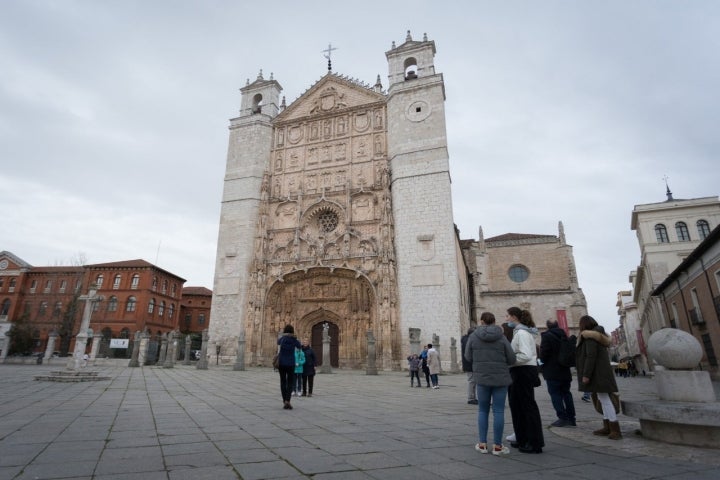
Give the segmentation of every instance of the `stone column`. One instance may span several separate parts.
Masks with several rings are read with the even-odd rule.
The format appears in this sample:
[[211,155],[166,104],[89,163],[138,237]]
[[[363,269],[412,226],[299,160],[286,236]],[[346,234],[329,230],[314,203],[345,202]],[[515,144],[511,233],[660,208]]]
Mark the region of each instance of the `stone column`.
[[419,355],[422,350],[420,343],[421,329],[417,328],[409,328],[410,348],[409,355],[415,354]]
[[100,340],[102,337],[102,333],[94,333],[91,345],[91,350],[89,362],[94,365],[95,361],[99,348]]
[[368,330],[367,335],[367,360],[366,375],[377,375],[378,371],[376,365],[376,342],[372,331]]
[[202,342],[201,349],[200,358],[197,363],[196,368],[199,369],[203,369],[207,370],[208,368],[207,350],[208,336],[208,330],[204,329],[202,332]]
[[58,336],[57,332],[53,330],[49,333],[47,346],[45,352],[44,357],[46,362],[50,363],[55,346],[56,340]]
[[323,343],[323,363],[320,369],[320,373],[332,373],[331,359],[330,352],[330,345],[329,326],[327,322],[323,326],[323,337],[322,341]]
[[245,369],[244,356],[245,358],[245,338],[244,331],[241,331],[238,337],[238,341],[236,361],[233,367],[233,370],[238,371],[244,371]]
[[88,295],[79,296],[79,300],[85,301],[83,315],[80,327],[75,339],[75,343],[73,356],[69,359],[66,368],[69,370],[81,370],[83,363],[83,357],[86,350],[88,334],[92,312],[94,308],[94,304],[102,300],[102,296],[97,295],[97,285],[93,283],[89,287]]
[[165,361],[167,355],[168,345],[168,334],[164,333],[166,334],[162,334],[161,339],[161,343],[158,361],[157,362],[158,365],[163,365]]
[[149,340],[149,334],[144,330],[140,335],[140,340],[138,350],[138,365],[142,367],[145,365],[147,357],[147,352]]
[[458,366],[457,357],[457,342],[455,337],[451,337],[451,345],[450,349],[451,359],[451,373],[459,373],[460,370]]
[[131,358],[129,362],[128,367],[140,367],[139,358],[139,354],[141,345],[140,337],[141,335],[139,331],[136,331],[134,335],[133,346],[133,350],[131,354]]
[[175,358],[177,350],[178,340],[178,335],[176,331],[168,332],[167,352],[163,366],[165,368],[174,368]]
[[432,344],[435,349],[438,353],[438,357],[440,358],[440,372],[438,373],[442,374],[443,373],[442,362],[442,356],[440,346],[440,339],[438,335],[437,334],[433,334],[432,339]]
[[191,336],[192,335],[188,334],[185,337],[185,343],[184,356],[183,365],[190,365],[190,358],[191,340]]

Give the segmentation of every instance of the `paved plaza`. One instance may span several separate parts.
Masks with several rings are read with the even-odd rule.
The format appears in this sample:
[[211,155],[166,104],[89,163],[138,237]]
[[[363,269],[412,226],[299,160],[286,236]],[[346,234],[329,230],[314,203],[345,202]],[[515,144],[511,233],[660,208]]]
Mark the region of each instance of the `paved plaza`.
[[[602,423],[590,404],[576,400],[578,428],[546,428],[544,454],[523,454],[514,449],[505,458],[481,454],[472,448],[477,441],[476,406],[466,404],[466,375],[441,375],[440,389],[410,388],[406,372],[384,372],[370,377],[359,371],[336,371],[331,374],[317,374],[313,398],[293,398],[294,410],[282,410],[278,374],[265,367],[233,372],[232,368],[211,366],[209,370],[198,370],[191,366],[129,368],[121,364],[90,367],[111,380],[80,383],[35,382],[34,376],[61,369],[61,365],[0,365],[0,480],[21,479],[173,480],[278,479],[355,480],[368,479],[507,479],[511,478],[574,479],[720,479],[720,450],[690,448],[647,440],[636,434],[637,420],[620,415],[624,439],[616,442],[590,434]],[[652,378],[620,378],[618,382],[623,399],[654,398]],[[549,425],[555,418],[545,386],[535,389],[544,424]],[[512,432],[509,413],[506,409],[506,435]]]

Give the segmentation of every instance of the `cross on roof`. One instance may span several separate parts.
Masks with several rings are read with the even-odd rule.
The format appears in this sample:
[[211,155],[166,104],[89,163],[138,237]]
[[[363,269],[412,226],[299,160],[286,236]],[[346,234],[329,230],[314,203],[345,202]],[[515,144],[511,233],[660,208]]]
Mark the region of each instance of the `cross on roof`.
[[324,56],[328,61],[328,72],[332,71],[331,60],[331,52],[338,49],[334,47],[332,47],[331,43],[328,43],[328,48],[322,51],[323,54],[324,52]]

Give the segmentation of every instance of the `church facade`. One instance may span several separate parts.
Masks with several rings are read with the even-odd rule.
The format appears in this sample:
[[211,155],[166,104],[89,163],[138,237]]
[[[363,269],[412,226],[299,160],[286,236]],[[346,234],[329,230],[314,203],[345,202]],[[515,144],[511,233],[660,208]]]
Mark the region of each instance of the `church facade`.
[[367,342],[375,341],[376,367],[387,370],[402,368],[409,352],[411,328],[416,342],[438,342],[443,365],[450,369],[450,345],[469,325],[468,275],[453,221],[444,108],[444,79],[434,68],[435,43],[431,40],[413,41],[409,33],[405,43],[386,52],[390,85],[385,92],[379,80],[372,86],[329,72],[290,105],[280,104],[281,85],[274,79],[261,76],[241,89],[241,115],[231,120],[226,172],[222,204],[208,349],[230,362],[238,354],[238,339],[245,339],[244,365],[270,365],[279,333],[287,323],[294,326],[299,338],[306,338],[321,352],[322,329],[327,327],[331,341],[329,363],[338,368],[361,368],[367,363]]

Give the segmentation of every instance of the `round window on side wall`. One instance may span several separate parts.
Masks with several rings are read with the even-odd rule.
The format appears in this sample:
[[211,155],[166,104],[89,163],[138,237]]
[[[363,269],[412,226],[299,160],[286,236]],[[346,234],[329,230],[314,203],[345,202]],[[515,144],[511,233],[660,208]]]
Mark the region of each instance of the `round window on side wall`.
[[523,283],[528,279],[529,275],[529,270],[525,266],[521,265],[512,265],[508,271],[508,275],[513,282],[519,283]]

